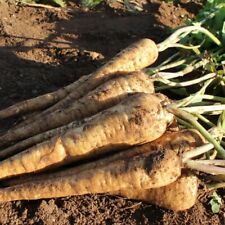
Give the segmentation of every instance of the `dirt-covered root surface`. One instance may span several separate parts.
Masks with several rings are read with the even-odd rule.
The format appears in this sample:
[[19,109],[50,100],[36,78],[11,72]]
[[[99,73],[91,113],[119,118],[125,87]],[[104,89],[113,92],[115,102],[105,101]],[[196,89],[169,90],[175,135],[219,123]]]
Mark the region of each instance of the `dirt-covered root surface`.
[[[116,1],[110,5],[101,5],[93,10],[82,9],[78,4],[70,3],[68,10],[58,10],[15,5],[15,0],[7,1],[0,1],[0,105],[1,109],[25,99],[55,90],[72,82],[81,76],[92,72],[120,50],[136,40],[145,37],[151,38],[158,43],[166,37],[168,27],[175,27],[183,23],[186,18],[192,18],[200,7],[200,0],[192,1],[183,0],[176,4],[168,3],[158,0],[136,1],[143,10],[139,12],[128,12],[128,9]],[[225,224],[225,210],[223,206],[218,214],[212,214],[209,203],[210,195],[200,191],[199,199],[193,208],[184,212],[177,213],[159,208],[139,201],[130,200],[120,197],[104,195],[89,195],[54,199],[31,201],[19,201],[4,203],[0,203],[0,224],[45,224],[49,225],[76,224],[127,224],[200,225],[214,225]],[[10,125],[21,118],[17,118],[13,120],[1,121],[0,131],[7,129]],[[224,192],[220,192],[220,196],[224,198]]]

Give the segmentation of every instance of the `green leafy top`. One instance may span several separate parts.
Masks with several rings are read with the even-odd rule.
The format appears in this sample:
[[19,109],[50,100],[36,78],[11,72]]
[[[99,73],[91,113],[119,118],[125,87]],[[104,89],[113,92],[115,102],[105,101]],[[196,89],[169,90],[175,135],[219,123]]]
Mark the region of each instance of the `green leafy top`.
[[[185,21],[189,25],[196,25],[203,26],[219,38],[221,42],[225,45],[225,5],[224,0],[208,0],[204,7],[200,10],[194,21],[190,20]],[[204,49],[208,49],[213,46],[214,46],[214,43],[208,38],[199,32],[196,32],[189,36],[185,39],[185,43],[198,43],[198,44],[202,42],[202,48]]]
[[100,4],[100,3],[104,1],[102,0],[81,0],[81,5],[84,7],[89,8],[93,8]]
[[222,204],[222,200],[220,196],[215,192],[213,192],[212,197],[209,203],[211,205],[211,209],[213,213],[219,213],[220,209],[220,207]]

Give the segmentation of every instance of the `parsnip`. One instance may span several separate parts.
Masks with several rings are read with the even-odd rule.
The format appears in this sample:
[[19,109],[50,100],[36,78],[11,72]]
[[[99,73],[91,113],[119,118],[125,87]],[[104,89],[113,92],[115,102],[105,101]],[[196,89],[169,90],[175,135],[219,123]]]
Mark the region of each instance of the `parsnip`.
[[139,154],[147,151],[170,150],[174,151],[179,157],[182,153],[194,149],[192,148],[198,147],[204,144],[204,140],[200,133],[196,130],[192,129],[186,129],[175,132],[168,131],[154,141],[150,142],[140,146],[134,147],[130,150],[125,150],[120,152],[100,159],[96,161],[90,163],[86,163],[79,166],[74,166],[70,168],[66,169],[62,169],[56,172],[51,171],[51,173],[45,173],[41,175],[37,175],[31,174],[18,178],[18,177],[6,181],[2,181],[1,184],[5,186],[10,186],[27,182],[29,181],[44,180],[56,177],[63,177],[67,175],[71,175],[80,173],[81,171],[94,169],[97,167],[104,166],[116,160],[123,159],[127,159],[133,157],[134,153]]
[[146,151],[146,146],[143,153],[136,153],[134,148],[133,157],[114,160],[106,165],[97,167],[91,170],[84,170],[79,173],[62,177],[56,177],[51,179],[39,181],[29,182],[16,186],[0,189],[0,201],[7,201],[27,199],[34,199],[60,197],[74,195],[79,195],[91,193],[102,193],[124,189],[135,188],[139,189],[154,188],[160,187],[168,184],[176,180],[180,176],[181,170],[180,160],[174,151],[161,150],[155,151]]
[[174,182],[168,185],[159,188],[143,189],[137,189],[133,188],[127,189],[123,189],[110,194],[115,194],[119,195],[124,196],[130,199],[142,200],[159,206],[165,208],[176,211],[182,211],[191,208],[195,203],[197,199],[198,191],[198,178],[193,174],[184,174]]
[[21,174],[33,172],[64,164],[98,155],[112,150],[124,148],[131,146],[149,142],[161,136],[165,131],[167,127],[173,120],[173,115],[166,111],[163,107],[167,98],[160,94],[156,95],[143,93],[138,93],[127,97],[126,99],[115,106],[99,113],[87,122],[76,128],[69,130],[63,135],[51,139],[5,160],[0,163],[0,178],[4,178]]
[[[185,171],[182,176],[172,183],[166,186],[158,188],[148,189],[126,189],[120,190],[110,194],[116,194],[124,196],[128,198],[146,201],[159,206],[176,211],[180,211],[188,209],[192,207],[195,203],[197,198],[198,190],[198,178],[193,174],[189,172]],[[176,132],[167,132],[159,138],[154,141],[150,143],[152,150],[166,149],[175,151],[178,155],[182,156],[182,153],[191,150],[204,144],[205,141],[201,134],[196,130],[192,129],[187,129]]]
[[58,135],[58,136],[63,134],[67,131],[66,130],[74,128],[81,125],[86,120],[81,120],[72,122],[71,123],[64,126],[59,127],[36,135],[19,142],[18,142],[13,145],[3,149],[3,150],[0,151],[0,160],[2,160],[13,155],[18,153],[30,147],[34,146],[34,145],[45,141]]
[[152,79],[147,75],[141,72],[134,72],[129,74],[118,75],[115,77],[104,83],[83,97],[73,103],[67,108],[63,110],[59,110],[44,116],[26,125],[15,128],[10,129],[5,135],[0,136],[0,146],[7,144],[11,142],[30,137],[37,134],[41,133],[54,128],[68,124],[70,122],[88,117],[116,104],[127,97],[128,94],[137,92],[152,93],[154,92],[154,88]]

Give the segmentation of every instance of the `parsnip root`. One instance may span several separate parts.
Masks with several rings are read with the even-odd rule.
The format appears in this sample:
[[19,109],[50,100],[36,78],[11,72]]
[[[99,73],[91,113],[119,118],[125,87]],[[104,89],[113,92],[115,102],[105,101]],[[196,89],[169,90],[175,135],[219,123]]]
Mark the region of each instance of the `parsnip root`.
[[154,204],[159,206],[165,208],[176,211],[181,211],[186,210],[192,207],[195,203],[197,199],[198,191],[198,178],[193,174],[184,174],[179,178],[175,181],[169,185],[158,188],[144,189],[125,189],[112,193],[113,194],[124,196],[130,199],[140,200]]
[[143,154],[136,154],[134,149],[133,157],[115,160],[108,164],[103,166],[98,166],[94,169],[81,171],[80,173],[75,174],[64,177],[56,177],[51,179],[39,181],[29,182],[16,186],[0,189],[0,201],[9,201],[27,199],[25,200],[45,198],[60,197],[74,195],[81,195],[91,193],[102,193],[119,190],[126,188],[131,188],[144,189],[161,187],[173,182],[180,176],[181,170],[180,158],[172,151],[159,150],[149,152],[146,148]]
[[5,160],[0,163],[0,179],[21,174],[33,172],[49,168],[50,167],[55,167],[85,158],[89,158],[107,152],[117,149],[126,148],[130,146],[143,144],[154,140],[161,136],[165,131],[167,127],[174,119],[173,115],[167,112],[163,107],[167,98],[162,95],[157,95],[142,93],[138,93],[127,97],[126,99],[115,106],[99,113],[87,122],[76,128],[69,130],[63,135],[51,139]]
[[62,110],[58,110],[42,117],[28,124],[17,128],[13,128],[4,135],[0,136],[0,146],[11,142],[30,137],[34,135],[38,134],[57,127],[65,125],[73,121],[78,121],[82,119],[93,115],[120,102],[120,101],[124,99],[131,93],[139,92],[150,93],[154,93],[154,88],[152,79],[148,76],[142,72],[134,72],[129,74],[117,75],[108,81],[102,84],[92,91],[88,93],[83,97],[74,102],[67,108]]

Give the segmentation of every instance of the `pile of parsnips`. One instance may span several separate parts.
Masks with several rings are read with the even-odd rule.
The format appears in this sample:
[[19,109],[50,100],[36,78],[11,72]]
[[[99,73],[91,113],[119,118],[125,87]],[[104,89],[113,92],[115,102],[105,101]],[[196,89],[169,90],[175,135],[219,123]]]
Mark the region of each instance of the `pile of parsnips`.
[[[117,194],[131,198],[144,200],[169,209],[178,210],[184,210],[191,207],[195,203],[198,187],[198,178],[189,171],[183,169],[181,158],[182,153],[201,145],[205,142],[199,133],[194,130],[168,131],[168,127],[174,122],[174,116],[166,109],[170,101],[164,94],[154,93],[154,82],[152,78],[140,70],[154,63],[158,56],[159,46],[149,39],[142,39],[124,50],[103,66],[93,73],[82,77],[77,81],[54,92],[37,97],[14,105],[0,112],[0,119],[5,119],[12,116],[26,114],[28,118],[0,135],[0,144],[1,148],[0,155],[0,178],[5,187],[0,188],[0,201],[47,198],[94,193],[106,193]],[[39,175],[35,173],[48,171],[48,174]],[[70,165],[70,169],[65,169],[65,165]],[[38,112],[29,116],[28,113]],[[57,168],[58,172],[53,172]]]

